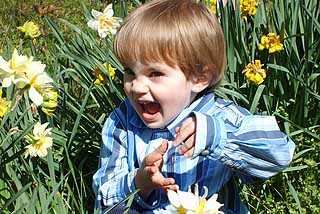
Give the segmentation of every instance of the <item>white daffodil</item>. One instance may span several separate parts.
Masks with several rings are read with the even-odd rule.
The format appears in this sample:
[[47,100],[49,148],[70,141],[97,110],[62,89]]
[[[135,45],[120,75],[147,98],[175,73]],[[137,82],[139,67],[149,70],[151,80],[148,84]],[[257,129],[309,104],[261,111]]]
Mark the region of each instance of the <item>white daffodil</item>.
[[51,147],[52,145],[53,140],[51,136],[51,128],[46,129],[49,124],[50,123],[45,123],[41,125],[38,121],[34,127],[33,132],[34,133],[29,135],[25,138],[32,144],[26,146],[27,152],[26,150],[25,156],[26,158],[29,154],[32,157],[37,157],[35,156],[43,157],[47,155],[47,149]]
[[204,185],[204,188],[205,192],[203,196],[199,196],[198,186],[196,183],[195,186],[194,194],[192,193],[190,187],[188,191],[188,192],[179,191],[179,189],[177,192],[170,190],[168,190],[168,194],[167,194],[170,202],[175,209],[176,210],[170,210],[171,213],[188,214],[217,214],[222,213],[224,212],[218,210],[224,205],[217,202],[217,198],[218,196],[219,195],[215,194],[207,200],[206,201],[206,197],[208,193],[208,189]]
[[51,84],[53,81],[44,70],[46,65],[41,63],[40,61],[32,61],[33,57],[30,57],[28,62],[29,63],[25,65],[26,69],[25,69],[23,74],[21,73],[17,73],[15,78],[14,81],[13,81],[17,88],[21,89],[25,88],[28,89],[29,98],[31,99],[33,103],[37,106],[41,105],[43,101],[42,92],[45,90],[43,89],[52,88]]
[[94,19],[89,20],[87,24],[91,28],[98,31],[98,33],[101,38],[105,38],[107,35],[112,34],[112,35],[116,34],[117,29],[122,21],[122,19],[118,17],[113,17],[114,13],[113,9],[112,8],[112,4],[109,4],[104,10],[103,12],[95,11],[97,10],[92,9],[91,13],[94,18]]
[[38,61],[32,63],[26,73],[26,79],[29,86],[29,96],[32,101],[38,106],[42,104],[43,100],[43,98],[42,94],[44,91],[44,89],[52,88],[51,82],[52,84],[53,80],[48,76],[48,74],[44,72],[45,65]]
[[16,49],[13,51],[12,58],[8,61],[4,60],[0,55],[0,78],[2,82],[2,87],[8,87],[18,79],[24,76],[26,72],[27,69],[32,61],[32,59],[22,55],[19,55]]
[[14,79],[14,71],[10,69],[9,63],[6,61],[0,56],[0,81],[2,85],[2,87],[9,87],[12,83]]
[[19,89],[27,89],[29,94],[30,99],[38,106],[42,104],[43,100],[42,93],[44,89],[48,88],[52,88],[51,84],[53,81],[47,74],[44,70],[45,68],[45,64],[43,64],[39,61],[33,61],[33,57],[29,57],[18,54],[16,48],[13,53],[12,58],[7,62],[0,56],[0,77],[2,81],[2,87],[9,87],[12,83]]

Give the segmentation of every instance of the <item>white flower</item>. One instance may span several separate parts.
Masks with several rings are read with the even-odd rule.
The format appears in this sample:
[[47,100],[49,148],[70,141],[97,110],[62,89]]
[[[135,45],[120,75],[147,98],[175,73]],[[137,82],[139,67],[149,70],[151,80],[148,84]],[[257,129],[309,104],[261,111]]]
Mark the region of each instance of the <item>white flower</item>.
[[218,210],[224,205],[217,202],[217,198],[218,196],[219,195],[215,194],[207,200],[206,201],[206,197],[208,193],[208,189],[204,186],[205,191],[204,195],[200,197],[199,194],[198,190],[198,186],[196,183],[195,186],[194,195],[191,191],[190,186],[188,192],[179,191],[179,189],[177,192],[170,190],[168,190],[168,194],[167,194],[170,202],[175,209],[174,210],[170,210],[171,213],[176,213],[183,214],[181,213],[190,214],[217,214],[222,213],[224,212]]
[[43,96],[42,95],[44,91],[44,89],[52,88],[51,82],[52,84],[53,80],[44,72],[45,65],[38,61],[32,63],[26,73],[26,80],[30,87],[29,90],[29,96],[32,101],[38,106],[42,104],[43,100]]
[[52,88],[51,84],[53,81],[47,74],[44,70],[45,68],[45,64],[43,64],[39,61],[33,61],[33,57],[28,57],[23,55],[19,55],[16,48],[13,53],[12,58],[7,62],[0,56],[0,76],[2,83],[2,87],[9,87],[12,83],[19,89],[24,89],[24,88],[28,89],[30,99],[38,106],[43,102],[42,92],[47,88]]
[[98,31],[98,33],[101,38],[105,38],[108,34],[112,34],[112,35],[116,34],[117,29],[122,21],[122,19],[118,17],[113,17],[114,13],[113,9],[112,8],[112,4],[109,4],[104,10],[103,12],[95,11],[97,10],[92,9],[91,13],[94,18],[94,19],[89,20],[87,24],[91,28]]
[[19,77],[24,75],[26,71],[27,67],[28,67],[32,60],[25,56],[19,55],[16,49],[13,52],[11,60],[8,61],[4,60],[0,55],[0,78],[2,82],[2,87],[9,87],[15,81],[16,77],[20,78]]
[[51,136],[51,128],[46,129],[49,124],[50,123],[45,123],[41,125],[38,121],[34,127],[33,131],[33,135],[31,135],[31,134],[27,136],[27,140],[33,144],[28,145],[25,147],[27,150],[25,154],[25,158],[29,155],[33,157],[40,156],[38,157],[43,157],[47,155],[47,149],[51,147],[52,145],[53,140]]

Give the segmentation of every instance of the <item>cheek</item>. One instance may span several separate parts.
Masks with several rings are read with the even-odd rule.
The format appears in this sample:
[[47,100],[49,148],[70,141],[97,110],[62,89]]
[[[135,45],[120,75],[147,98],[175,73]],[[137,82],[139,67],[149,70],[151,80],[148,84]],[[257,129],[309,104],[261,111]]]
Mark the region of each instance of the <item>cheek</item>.
[[162,101],[165,103],[169,110],[170,109],[181,110],[183,109],[190,104],[191,90],[188,88],[184,88],[184,86],[183,85],[181,89],[177,88],[169,90],[164,94],[163,99]]
[[132,85],[128,82],[124,82],[123,85],[124,91],[127,96],[128,96],[129,93],[130,95],[130,87],[131,89],[130,85]]

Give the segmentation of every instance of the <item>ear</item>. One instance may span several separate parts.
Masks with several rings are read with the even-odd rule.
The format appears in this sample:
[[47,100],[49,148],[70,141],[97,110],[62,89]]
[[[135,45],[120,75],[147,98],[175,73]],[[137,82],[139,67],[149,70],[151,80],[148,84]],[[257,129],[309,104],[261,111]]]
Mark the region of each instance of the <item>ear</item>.
[[207,75],[203,75],[198,77],[193,77],[192,80],[192,85],[193,83],[192,90],[195,93],[199,93],[205,89],[209,86],[211,82],[211,78],[208,78]]
[[197,72],[197,75],[194,75],[191,80],[193,84],[193,86],[192,91],[195,93],[199,93],[208,87],[209,87],[212,81],[212,77],[213,78],[208,66],[205,66],[200,68],[201,70],[201,72]]

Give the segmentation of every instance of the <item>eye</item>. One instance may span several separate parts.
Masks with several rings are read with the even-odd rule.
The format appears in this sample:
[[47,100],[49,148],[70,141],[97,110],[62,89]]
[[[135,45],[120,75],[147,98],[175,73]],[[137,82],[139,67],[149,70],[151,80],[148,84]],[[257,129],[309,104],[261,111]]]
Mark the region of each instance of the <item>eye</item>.
[[156,71],[154,71],[150,73],[150,77],[159,77],[163,76],[163,73]]

